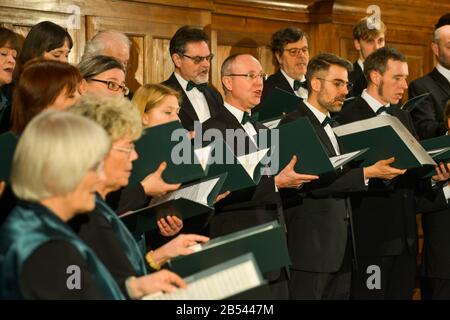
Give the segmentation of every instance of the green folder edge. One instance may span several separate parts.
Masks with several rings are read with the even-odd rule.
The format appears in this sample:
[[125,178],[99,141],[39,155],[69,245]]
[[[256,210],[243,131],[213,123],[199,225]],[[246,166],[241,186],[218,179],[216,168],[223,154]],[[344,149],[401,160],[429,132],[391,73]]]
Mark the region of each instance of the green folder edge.
[[[208,268],[225,260],[233,258],[247,252],[252,252],[254,255],[259,267],[263,273],[275,270],[291,264],[283,230],[277,221],[273,221],[265,224],[242,230],[210,240],[210,242],[228,240],[226,243],[209,249],[205,249],[185,256],[179,256],[171,260],[169,264],[172,270],[183,277],[190,275],[202,269]],[[268,225],[275,225],[272,229],[243,238],[232,241],[233,238],[243,234],[252,232],[257,229],[266,227]],[[272,246],[280,245],[272,250],[268,251],[269,240],[273,240]],[[249,247],[243,247],[248,243]]]
[[[278,87],[275,87],[271,94],[267,99],[261,106],[258,111],[258,122],[264,122],[268,119],[278,117],[296,110],[298,107],[299,103],[303,101],[303,99],[293,94]],[[283,101],[283,96],[286,100],[286,103],[281,105],[279,101]]]
[[[148,148],[147,141],[147,136],[158,136],[160,131],[167,127],[171,133],[175,130],[180,129],[184,130],[180,122],[175,121],[145,129],[142,136],[135,144],[139,158],[133,162],[133,169],[129,180],[129,184],[136,184],[143,180],[147,175],[157,170],[161,162],[166,161],[167,163],[167,167],[163,174],[164,181],[168,183],[184,183],[205,177],[209,167],[207,165],[204,171],[194,152],[194,146],[191,145],[190,149],[191,153],[190,158],[195,162],[191,164],[173,164],[167,159],[159,159],[160,158],[157,153],[153,153],[149,158],[150,165],[148,167],[144,162],[147,158],[147,152],[143,152],[142,150]],[[180,174],[180,166],[190,166],[192,172],[183,174]],[[153,160],[153,155],[160,160]],[[167,143],[172,142],[169,137]],[[178,176],[178,179],[172,176]]]
[[170,201],[154,207],[147,207],[133,211],[131,214],[121,217],[122,221],[133,234],[139,234],[157,229],[158,227],[156,223],[158,219],[168,215],[173,215],[185,220],[204,214],[208,214],[214,212],[214,201],[219,194],[227,175],[226,173],[218,175],[195,182],[185,186],[186,187],[205,181],[217,178],[220,178],[208,197],[208,207],[190,200],[182,198]]

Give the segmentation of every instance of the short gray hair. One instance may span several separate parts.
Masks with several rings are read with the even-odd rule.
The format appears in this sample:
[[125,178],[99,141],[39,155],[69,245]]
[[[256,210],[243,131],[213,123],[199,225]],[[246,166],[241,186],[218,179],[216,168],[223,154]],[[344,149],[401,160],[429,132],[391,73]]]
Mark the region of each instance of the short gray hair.
[[130,138],[132,140],[137,140],[141,136],[143,128],[142,125],[142,119],[138,108],[130,101],[126,98],[122,97],[101,97],[94,95],[84,95],[76,104],[68,109],[67,110],[74,113],[88,118],[94,121],[104,128],[113,142],[126,137]]
[[14,155],[11,174],[11,181],[12,189],[18,198],[30,201],[39,201],[48,197],[65,195],[75,190],[83,178],[87,171],[99,165],[110,149],[111,142],[106,132],[94,122],[79,116],[65,112],[57,111],[44,111],[38,115],[28,124],[20,138]]
[[79,63],[78,68],[84,79],[89,80],[98,75],[109,70],[113,69],[117,69],[122,70],[126,75],[126,71],[121,63],[113,57],[101,55],[90,57],[83,60]]
[[96,34],[92,39],[87,42],[85,46],[83,55],[81,59],[82,60],[95,56],[100,55],[104,55],[104,51],[110,44],[119,42],[128,47],[129,51],[131,47],[131,42],[127,36],[127,35],[121,32],[113,30],[104,30],[106,31],[101,31]]

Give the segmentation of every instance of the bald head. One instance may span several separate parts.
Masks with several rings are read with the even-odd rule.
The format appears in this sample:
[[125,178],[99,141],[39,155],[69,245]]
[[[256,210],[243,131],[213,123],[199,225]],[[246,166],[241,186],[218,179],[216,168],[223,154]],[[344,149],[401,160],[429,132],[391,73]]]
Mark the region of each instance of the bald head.
[[434,54],[442,66],[450,70],[450,25],[445,25],[435,30],[434,37],[432,44],[432,49]]

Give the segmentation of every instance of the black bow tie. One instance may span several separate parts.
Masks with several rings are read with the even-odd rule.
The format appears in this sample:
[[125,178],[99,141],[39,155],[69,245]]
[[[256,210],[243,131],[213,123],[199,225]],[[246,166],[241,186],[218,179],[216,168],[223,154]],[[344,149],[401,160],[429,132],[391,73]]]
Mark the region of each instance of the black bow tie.
[[249,122],[254,125],[257,121],[254,116],[253,116],[246,112],[244,112],[243,117],[241,123],[243,125],[244,125],[248,122]]
[[338,123],[333,119],[327,116],[323,121],[322,123],[321,123],[323,127],[327,126],[328,124],[332,127],[334,127],[338,125]]
[[191,91],[194,88],[196,88],[203,93],[207,86],[207,83],[205,83],[197,84],[191,81],[189,81],[186,88],[187,91]]
[[376,115],[380,115],[382,112],[386,112],[388,114],[392,114],[392,108],[391,106],[387,107],[385,106],[380,107],[376,112]]
[[295,92],[296,91],[301,87],[304,87],[302,88],[307,89],[307,83],[306,81],[294,80],[294,84],[293,88]]

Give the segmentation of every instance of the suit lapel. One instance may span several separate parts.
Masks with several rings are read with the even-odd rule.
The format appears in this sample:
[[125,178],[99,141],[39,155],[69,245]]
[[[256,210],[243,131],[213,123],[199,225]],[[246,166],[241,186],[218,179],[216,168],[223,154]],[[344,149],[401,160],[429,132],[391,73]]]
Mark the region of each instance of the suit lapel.
[[435,68],[434,68],[431,73],[430,75],[435,81],[437,85],[441,88],[443,92],[445,92],[448,98],[450,98],[450,84],[448,80]]
[[294,90],[293,89],[286,78],[282,73],[281,70],[277,70],[279,71],[275,74],[277,84],[276,87],[277,87],[293,94],[295,94]]
[[336,155],[336,151],[335,151],[331,141],[322,125],[314,114],[304,103],[300,103],[299,108],[309,119],[313,126],[317,135],[327,150],[330,157]]
[[182,96],[182,100],[180,112],[183,113],[189,117],[193,121],[198,121],[199,119],[195,111],[195,110],[190,101],[184,90],[176,78],[174,73],[173,73],[167,82],[169,83],[180,92]]

